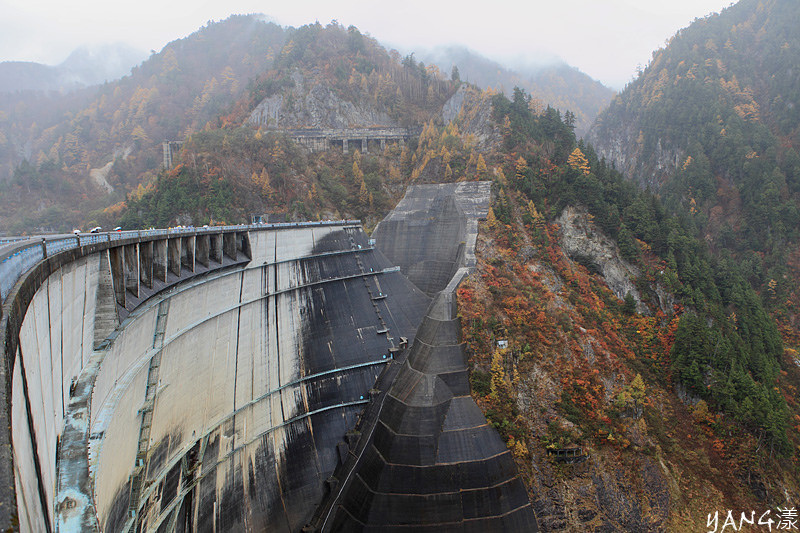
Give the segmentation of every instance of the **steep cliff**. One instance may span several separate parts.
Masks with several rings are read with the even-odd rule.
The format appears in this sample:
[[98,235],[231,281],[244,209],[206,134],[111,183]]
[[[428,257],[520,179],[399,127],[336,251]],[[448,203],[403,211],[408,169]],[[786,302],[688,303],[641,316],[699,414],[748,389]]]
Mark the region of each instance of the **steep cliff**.
[[649,287],[651,294],[640,294],[637,282],[642,275],[641,270],[622,258],[618,247],[614,241],[605,235],[592,223],[590,215],[583,209],[577,209],[571,206],[564,209],[555,222],[560,227],[560,247],[573,260],[584,265],[588,268],[599,271],[605,282],[618,299],[623,300],[630,294],[636,303],[636,311],[641,314],[648,315],[653,313],[646,303],[650,303],[665,314],[671,314],[675,300],[664,288],[662,284],[657,283]]
[[457,122],[461,133],[474,137],[480,149],[485,150],[497,145],[502,139],[498,126],[492,119],[492,106],[490,94],[462,84],[452,97],[446,101],[442,109],[441,115],[444,123]]
[[285,91],[266,98],[250,113],[249,121],[252,125],[283,129],[306,128],[360,128],[381,126],[388,127],[397,127],[398,123],[385,112],[380,111],[362,100],[351,101],[345,100],[338,96],[328,82],[306,80],[301,71],[296,69],[290,76],[291,88]]

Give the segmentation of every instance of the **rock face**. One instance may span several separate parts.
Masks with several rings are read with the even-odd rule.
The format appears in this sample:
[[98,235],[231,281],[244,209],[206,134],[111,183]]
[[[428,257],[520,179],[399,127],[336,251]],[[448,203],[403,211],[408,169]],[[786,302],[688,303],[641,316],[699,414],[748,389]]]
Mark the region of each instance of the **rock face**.
[[445,123],[456,121],[462,133],[473,135],[477,142],[478,148],[483,149],[500,142],[501,136],[491,118],[492,114],[492,104],[489,96],[475,89],[462,85],[456,92],[444,105],[442,111],[442,118]]
[[573,207],[566,207],[556,222],[561,229],[561,246],[565,253],[572,259],[582,263],[589,263],[597,268],[614,294],[620,299],[624,299],[627,294],[631,294],[636,302],[636,309],[639,314],[650,314],[634,282],[640,276],[640,271],[621,257],[619,250],[613,241],[598,231],[591,223],[586,212]]
[[[609,458],[604,456],[594,457],[582,463],[561,466],[559,470],[549,461],[534,455],[533,466],[538,475],[534,477],[534,507],[541,531],[579,531],[612,532],[619,531],[647,533],[664,531],[669,512],[669,489],[657,463],[649,457],[641,457],[637,463],[628,465],[610,464]],[[636,475],[631,475],[625,467],[636,469]]]
[[612,123],[608,117],[604,123],[601,117],[587,134],[587,139],[595,148],[600,155],[613,162],[616,168],[629,178],[636,182],[643,188],[659,189],[664,182],[678,167],[686,158],[685,150],[675,147],[660,138],[656,143],[652,153],[647,158],[643,157],[643,147],[639,141],[640,131],[635,125],[633,118]]
[[377,126],[398,127],[397,123],[389,115],[361,102],[355,103],[340,98],[329,85],[323,82],[314,82],[306,80],[298,70],[292,74],[293,88],[266,98],[254,109],[249,118],[249,123],[274,128],[332,128],[336,129],[373,127]]

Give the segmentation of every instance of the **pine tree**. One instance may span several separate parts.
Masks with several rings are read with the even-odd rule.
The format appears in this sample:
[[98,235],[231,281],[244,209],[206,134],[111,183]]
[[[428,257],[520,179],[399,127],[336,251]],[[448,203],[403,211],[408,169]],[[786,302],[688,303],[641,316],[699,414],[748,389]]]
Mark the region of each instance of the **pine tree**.
[[636,302],[634,297],[630,291],[624,296],[623,313],[629,315],[633,315],[636,311]]
[[588,161],[583,153],[577,146],[570,155],[567,162],[569,166],[581,172],[586,175],[590,174],[590,169]]
[[486,221],[490,228],[495,228],[497,225],[497,220],[492,208],[490,207],[487,213]]
[[516,161],[515,170],[515,176],[516,180],[520,180],[524,179],[525,175],[525,171],[527,168],[527,163],[524,158],[520,156]]
[[266,169],[264,167],[258,177],[258,183],[260,187],[262,195],[266,198],[270,199],[274,193],[271,183],[269,175]]
[[477,160],[477,175],[481,178],[485,176],[487,171],[487,166],[484,159],[481,154],[479,154]]
[[353,176],[353,180],[355,184],[363,184],[364,179],[364,175],[359,166],[358,162],[354,157],[353,168],[352,166]]
[[623,258],[629,261],[635,261],[638,254],[638,250],[632,233],[624,223],[620,227],[617,238],[617,243]]
[[538,228],[544,226],[544,218],[535,206],[534,202],[531,200],[529,200],[527,207],[531,222],[534,227]]
[[366,184],[362,177],[359,193],[359,200],[362,206],[370,206],[370,194],[368,191]]
[[493,354],[490,372],[491,374],[490,397],[496,400],[502,400],[505,398],[507,386],[506,382],[506,378],[503,366],[503,358],[501,352],[498,350]]
[[630,394],[633,400],[636,417],[640,417],[642,413],[643,403],[646,396],[646,388],[640,373],[637,373],[630,385]]

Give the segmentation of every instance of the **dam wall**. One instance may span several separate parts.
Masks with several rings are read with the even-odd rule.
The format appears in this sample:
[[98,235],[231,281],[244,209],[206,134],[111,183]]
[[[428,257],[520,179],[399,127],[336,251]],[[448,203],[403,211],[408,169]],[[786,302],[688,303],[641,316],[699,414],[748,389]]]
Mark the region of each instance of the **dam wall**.
[[[325,481],[339,461],[337,448],[367,402],[370,389],[385,365],[392,361],[395,336],[413,336],[417,315],[428,303],[423,294],[410,289],[398,271],[376,255],[359,229],[258,233],[251,235],[252,261],[246,266],[177,288],[136,311],[112,344],[98,374],[92,401],[92,435],[104,435],[98,443],[90,442],[97,514],[102,530],[125,530],[133,520],[144,530],[154,530],[167,523],[173,529],[262,530],[297,531],[304,526],[324,492]],[[139,410],[148,397],[148,387],[155,387],[146,454],[140,455],[141,490],[132,485],[131,467],[137,460],[137,448],[143,425]],[[368,290],[375,294],[406,294],[402,300],[384,298],[373,302]],[[159,339],[159,315],[165,327]]]
[[[0,413],[0,526],[3,530],[48,531],[55,529],[56,480],[59,474],[58,452],[63,434],[69,429],[67,413],[81,372],[92,358],[99,337],[113,330],[126,310],[124,306],[126,290],[139,296],[178,281],[181,277],[172,275],[170,280],[156,281],[149,276],[146,289],[139,291],[139,264],[110,259],[137,256],[131,253],[169,235],[174,243],[190,239],[210,239],[213,232],[221,235],[222,228],[200,230],[162,230],[62,236],[35,239],[21,238],[0,254],[0,277],[3,301],[0,316],[0,338],[3,356],[0,371],[3,385],[0,396],[5,407]],[[242,233],[232,230],[229,239]]]
[[474,250],[478,227],[478,219],[486,217],[491,197],[491,182],[459,182],[461,183],[418,185],[412,186],[394,210],[375,228],[373,235],[382,253],[394,264],[398,265],[409,280],[427,294],[433,296],[444,288],[462,266],[471,267],[475,265]]
[[[17,331],[12,369],[9,406],[14,499],[0,502],[8,510],[9,527],[29,531],[263,530],[296,531],[304,526],[327,489],[326,480],[340,461],[340,447],[369,399],[369,391],[385,367],[402,352],[400,344],[412,336],[429,300],[377,251],[357,225],[342,223],[298,228],[260,229],[211,237],[211,251],[202,239],[128,244],[128,248],[89,247],[72,250],[41,263],[19,281],[3,319],[21,317],[5,331]],[[148,265],[164,266],[163,279],[143,283]]]
[[[29,531],[44,529],[45,524],[53,524],[53,505],[47,506],[48,516],[41,517],[42,501],[51,502],[55,500],[56,453],[57,441],[63,430],[66,407],[69,403],[70,387],[91,355],[94,341],[94,320],[99,271],[99,259],[89,256],[68,263],[45,278],[30,303],[19,330],[18,355],[12,378],[12,420],[13,424],[12,445],[21,529]],[[37,445],[35,451],[30,445],[33,434]],[[25,423],[30,415],[30,425]],[[37,354],[33,358],[26,354]]]
[[380,404],[360,426],[362,436],[352,460],[335,474],[342,486],[326,500],[316,515],[315,530],[327,532],[370,531],[476,531],[538,531],[538,526],[525,486],[519,476],[510,450],[487,420],[471,396],[468,372],[455,299],[456,288],[475,264],[474,251],[479,219],[486,217],[491,199],[490,182],[474,182],[439,185],[412,185],[396,208],[374,231],[377,247],[402,267],[416,286],[434,295],[405,358],[381,392]]
[[4,296],[2,328],[8,421],[8,446],[0,451],[0,500],[0,527],[28,531],[401,531],[536,531],[536,520],[509,450],[472,399],[453,292],[472,266],[479,219],[486,216],[492,195],[489,182],[414,186],[369,239],[356,221],[305,223],[96,236],[88,242],[42,244],[39,257]]

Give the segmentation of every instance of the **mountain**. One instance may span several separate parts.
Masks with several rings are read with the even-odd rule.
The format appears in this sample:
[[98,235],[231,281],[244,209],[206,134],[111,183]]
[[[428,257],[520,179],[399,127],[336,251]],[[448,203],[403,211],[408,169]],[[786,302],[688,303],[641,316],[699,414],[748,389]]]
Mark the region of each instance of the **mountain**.
[[711,249],[688,213],[671,211],[657,196],[627,180],[588,145],[578,141],[554,110],[533,113],[526,94],[516,90],[512,101],[499,94],[493,97],[493,117],[503,133],[502,148],[486,161],[494,168],[496,199],[479,236],[477,269],[459,290],[459,312],[470,358],[472,390],[488,419],[498,429],[528,475],[539,525],[545,531],[693,531],[717,509],[780,508],[800,496],[800,424],[798,340],[796,324],[776,323],[769,293],[761,297],[751,284],[749,266]]
[[[277,220],[360,218],[368,232],[399,201],[409,184],[489,180],[493,189],[492,205],[478,235],[476,269],[457,293],[462,337],[469,347],[471,394],[512,453],[529,490],[543,531],[692,531],[715,509],[783,509],[800,497],[799,322],[792,322],[792,261],[800,265],[800,249],[788,248],[786,258],[749,249],[723,251],[705,227],[715,213],[717,190],[699,196],[717,153],[699,144],[703,137],[685,124],[673,132],[676,147],[683,136],[694,140],[676,178],[667,172],[660,190],[640,188],[577,136],[570,114],[538,104],[517,82],[508,94],[483,90],[445,74],[437,67],[387,49],[357,29],[336,24],[283,28],[253,16],[234,16],[169,44],[119,80],[57,96],[15,94],[0,100],[0,160],[7,163],[0,188],[0,225],[15,233],[93,225],[135,227],[247,223],[254,214]],[[775,136],[791,144],[791,124],[784,130],[760,118],[752,127],[766,135],[744,154],[743,176],[786,155],[764,143]],[[728,139],[752,126],[734,109],[722,118]],[[700,112],[694,91],[669,97],[691,106],[693,121]],[[603,119],[609,136],[638,117],[632,113],[623,120]],[[771,198],[793,198],[788,181]],[[743,187],[725,206],[734,207],[750,190]],[[665,80],[660,101],[681,80]],[[677,120],[678,109],[664,108],[661,119]],[[612,105],[613,109],[634,93],[630,86]],[[742,223],[731,232],[765,231]],[[693,195],[680,196],[680,183]]]
[[[709,504],[722,509],[784,506],[800,494],[796,448],[800,440],[794,417],[800,415],[796,394],[800,370],[785,363],[790,350],[740,264],[714,255],[690,218],[667,209],[658,197],[626,180],[588,145],[578,141],[568,120],[555,108],[541,108],[520,88],[508,97],[446,79],[441,70],[385,50],[355,28],[310,25],[289,32],[276,60],[219,119],[188,135],[172,167],[105,215],[127,227],[245,221],[250,212],[286,219],[359,217],[369,230],[396,203],[409,183],[492,180],[493,205],[479,233],[477,269],[458,293],[463,336],[469,347],[472,395],[512,452],[530,490],[540,525],[547,531],[604,530],[689,531],[707,516]],[[403,143],[372,144],[309,150],[293,140],[287,129],[363,127],[372,122],[383,127],[422,126]],[[561,462],[570,453],[578,463]]]
[[577,69],[560,61],[550,62],[537,66],[530,66],[513,69],[500,64],[464,47],[451,46],[420,53],[420,57],[424,62],[436,64],[446,73],[451,73],[453,67],[457,67],[460,78],[485,89],[490,87],[501,90],[510,96],[515,87],[520,87],[535,98],[539,105],[550,105],[558,109],[563,113],[569,111],[575,115],[575,132],[581,138],[588,130],[601,110],[605,108],[616,92]]
[[[250,90],[248,84],[252,77],[267,70],[282,47],[287,30],[253,16],[233,16],[225,21],[208,25],[186,38],[174,41],[133,69],[129,76],[100,86],[84,88],[65,95],[34,93],[15,93],[0,101],[0,203],[3,207],[0,225],[15,231],[63,229],[82,224],[88,213],[123,200],[127,194],[153,179],[161,167],[163,140],[183,140],[189,132],[201,129],[211,120],[218,121],[221,112]],[[85,64],[85,55],[72,56],[69,62],[78,73]]]
[[719,13],[697,21],[674,36],[665,48],[656,51],[646,70],[623,91],[599,117],[590,137],[598,151],[631,179],[658,192],[672,209],[689,216],[712,248],[743,264],[748,281],[763,295],[784,332],[784,338],[797,342],[790,332],[800,323],[797,312],[800,295],[800,57],[800,3],[778,0],[743,0]]
[[88,86],[102,83],[118,79],[130,73],[132,68],[139,64],[147,58],[147,53],[122,43],[104,45],[80,47],[74,51],[57,67],[62,73],[62,77],[72,77],[76,83]]
[[599,151],[632,179],[692,205],[710,217],[706,223],[712,238],[721,239],[724,246],[733,245],[732,237],[761,252],[787,241],[798,242],[798,202],[800,190],[799,130],[800,124],[800,29],[794,22],[800,15],[800,3],[775,0],[743,0],[718,14],[699,20],[673,37],[665,48],[655,52],[650,65],[600,115],[589,137]]
[[[453,130],[448,134],[438,131],[433,122],[441,125],[445,107],[455,116],[462,110],[490,106],[487,96],[447,79],[409,56],[402,58],[352,27],[346,29],[334,23],[324,27],[317,24],[286,30],[286,39],[270,68],[256,75],[249,84],[249,88],[219,120],[187,136],[177,165],[151,187],[129,196],[121,222],[126,226],[170,224],[176,215],[196,223],[248,220],[251,214],[270,213],[272,218],[305,219],[316,216],[360,219],[372,226],[399,200],[410,181],[424,182],[434,171],[450,169],[446,177],[437,176],[438,181],[453,181],[476,176],[478,148],[494,131],[478,118],[461,117],[461,131],[472,135],[468,141]],[[340,138],[337,150],[310,153],[289,137],[287,130],[305,130],[309,133],[347,129],[363,130],[388,129],[406,136],[407,145],[392,141],[366,143],[354,132],[347,154]],[[316,151],[328,147],[328,141],[318,138]],[[236,192],[219,201],[219,189]],[[439,151],[446,141],[446,156]],[[213,179],[209,182],[208,169],[212,169]]]
[[19,91],[55,91],[64,92],[117,79],[130,73],[131,68],[146,58],[146,53],[120,43],[91,47],[82,47],[73,51],[60,65],[52,66],[31,62],[0,62],[0,93],[11,93]]
[[56,67],[41,64],[33,62],[13,61],[0,62],[0,91],[5,93],[10,92],[32,90],[57,90],[61,88],[58,79],[59,73]]
[[[360,79],[380,112],[364,124],[382,123],[420,127],[437,111],[420,91],[439,85],[436,73],[410,57],[402,58],[395,52],[389,53],[371,39],[350,34],[338,48],[308,50],[305,45],[314,26],[303,29],[282,28],[254,16],[234,16],[222,22],[211,24],[186,38],[172,42],[132,70],[130,75],[97,87],[88,87],[57,95],[40,91],[10,93],[0,101],[0,205],[4,206],[0,225],[15,231],[69,229],[80,224],[92,213],[124,200],[126,196],[153,181],[160,168],[163,140],[181,140],[235,110],[251,109],[268,96],[277,96],[288,83],[295,87],[292,101],[313,88],[312,101],[327,100],[333,92],[357,102],[360,98],[352,92],[354,79]],[[589,95],[598,85],[568,66],[539,72],[539,79],[550,77],[551,102],[569,107],[580,91],[572,91],[568,99],[558,97],[555,86],[584,87]],[[72,73],[71,81],[86,80],[97,55],[85,51],[73,53],[59,68]],[[507,87],[533,85],[505,70]],[[310,63],[305,72],[290,72],[284,67],[297,59]],[[342,55],[361,53],[365,56],[339,61],[329,53],[335,50]],[[576,104],[576,123],[586,122],[589,113]],[[284,50],[284,41],[292,34],[298,50]],[[294,126],[313,124],[307,119],[295,119]],[[417,78],[417,86],[396,86]],[[362,41],[372,52],[361,51]],[[327,77],[327,86],[316,82]],[[229,119],[244,119],[240,113]],[[408,106],[421,96],[423,101]],[[471,64],[464,56],[466,68]]]

